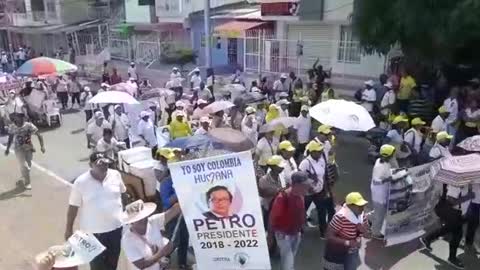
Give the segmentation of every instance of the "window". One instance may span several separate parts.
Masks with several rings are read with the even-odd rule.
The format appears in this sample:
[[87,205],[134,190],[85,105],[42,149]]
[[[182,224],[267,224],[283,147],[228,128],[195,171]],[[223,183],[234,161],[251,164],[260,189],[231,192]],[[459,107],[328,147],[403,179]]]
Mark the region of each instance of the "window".
[[352,32],[351,26],[341,26],[340,31],[340,38],[338,50],[338,62],[360,64],[361,60],[361,51],[358,40]]
[[156,7],[157,13],[170,14],[174,13],[177,14],[181,12],[181,5],[180,1],[182,0],[156,0]]

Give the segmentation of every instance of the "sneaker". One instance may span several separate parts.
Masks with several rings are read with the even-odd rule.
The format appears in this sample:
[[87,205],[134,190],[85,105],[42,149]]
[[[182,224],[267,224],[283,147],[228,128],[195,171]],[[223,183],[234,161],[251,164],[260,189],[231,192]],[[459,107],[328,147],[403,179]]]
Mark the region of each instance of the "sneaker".
[[455,257],[456,258],[452,258],[448,259],[448,263],[457,269],[465,269],[465,267],[463,263],[457,258]]
[[428,251],[432,251],[433,250],[431,246],[431,243],[427,241],[424,237],[422,237],[419,239],[422,244],[426,250],[427,249]]
[[31,190],[32,188],[31,184],[27,184],[23,187],[27,190]]
[[380,235],[372,235],[372,238],[378,240],[385,240],[385,236],[382,234],[378,234]]

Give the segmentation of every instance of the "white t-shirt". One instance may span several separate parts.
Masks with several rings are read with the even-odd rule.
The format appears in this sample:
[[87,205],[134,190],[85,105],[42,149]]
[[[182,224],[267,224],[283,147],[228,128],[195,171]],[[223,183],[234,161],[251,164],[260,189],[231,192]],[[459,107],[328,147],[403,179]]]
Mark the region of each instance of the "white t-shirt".
[[94,178],[89,171],[79,176],[75,181],[72,187],[69,199],[70,205],[79,207],[80,220],[79,227],[82,231],[93,233],[103,233],[112,231],[122,226],[121,220],[123,213],[121,194],[126,192],[126,188],[124,184],[121,176],[118,171],[109,169],[105,178],[102,182]]
[[373,110],[373,103],[370,102],[376,102],[376,92],[373,88],[371,89],[365,89],[362,93],[362,101],[363,101],[362,105],[368,112],[372,112]]
[[[388,90],[384,95],[381,101],[381,105],[380,103],[381,108],[385,107],[386,106],[395,104],[396,100],[396,96],[394,91],[392,90]],[[388,108],[383,108],[385,109],[381,109],[382,116],[383,115],[387,117],[391,110]]]
[[136,67],[129,66],[127,70],[128,74],[129,72],[130,77],[131,77],[135,79],[139,79],[138,78]]
[[137,131],[138,134],[143,136],[148,144],[149,144],[149,147],[153,147],[157,145],[157,140],[155,134],[155,127],[153,123],[149,118],[148,121],[141,120],[138,124]]
[[213,97],[212,93],[211,92],[208,88],[205,87],[203,90],[199,90],[198,93],[198,98],[201,99],[208,101],[212,99]]
[[325,166],[326,168],[325,158],[321,157],[316,161],[310,156],[309,156],[303,160],[298,167],[299,170],[308,173],[310,177],[310,175],[316,174],[317,178],[316,179],[310,178],[313,182],[311,186],[312,189],[314,193],[317,193],[322,191],[323,190],[324,182]]
[[209,132],[202,127],[200,127],[195,131],[194,135],[205,135]]
[[448,148],[441,145],[437,143],[435,143],[433,147],[430,149],[429,156],[434,159],[436,159],[442,157],[450,157],[452,156]]
[[439,115],[437,116],[436,116],[432,122],[431,126],[432,132],[437,133],[444,131],[446,131],[446,123],[444,119]]
[[279,80],[277,80],[274,82],[273,89],[275,95],[275,99],[278,100],[280,99],[280,96],[278,96],[282,93],[287,93],[288,91],[288,87],[286,82],[284,83],[283,83]]
[[113,130],[115,137],[119,140],[125,140],[128,138],[128,134],[129,120],[126,114],[122,113],[119,117],[119,115],[115,113],[109,117],[109,121],[113,128],[113,123],[115,122],[114,130]]
[[446,120],[447,124],[452,124],[457,120],[458,116],[458,103],[456,99],[448,98],[444,101],[443,106],[445,106],[446,107],[449,113],[449,115],[447,119]]
[[96,143],[103,137],[103,130],[107,128],[111,128],[111,126],[105,119],[101,125],[102,126],[98,126],[95,121],[89,124],[87,128],[87,135],[91,135],[92,136],[92,140]]
[[405,132],[404,137],[404,141],[414,148],[414,150],[418,153],[419,153],[421,149],[421,145],[423,140],[423,136],[420,132],[413,128],[412,128]]
[[68,82],[65,80],[58,80],[58,82],[56,90],[58,92],[67,92],[68,90],[67,85],[68,87]]
[[382,162],[378,158],[373,168],[372,177],[371,188],[372,200],[377,203],[384,204],[384,206],[387,202],[388,192],[388,182],[382,184],[381,181],[388,178],[392,176],[392,171],[391,173],[392,165],[388,162]]
[[278,138],[274,137],[271,143],[264,137],[263,138],[259,140],[255,150],[255,153],[258,157],[258,164],[262,166],[266,166],[267,164],[267,160],[272,156],[276,154],[279,142]]
[[298,167],[296,162],[294,158],[293,157],[288,160],[287,160],[283,158],[283,163],[284,167],[283,171],[279,175],[282,182],[283,186],[287,186],[284,184],[291,184],[291,177],[293,173],[298,171]]
[[5,105],[6,112],[9,114],[18,113],[23,113],[23,108],[25,105],[23,101],[22,101],[20,97],[16,97],[12,100],[9,100]]
[[[148,218],[147,228],[145,235],[140,236],[136,233],[132,232],[129,227],[126,228],[124,233],[122,237],[122,248],[129,262],[132,264],[130,269],[134,269],[135,270],[139,269],[134,266],[133,263],[134,262],[144,258],[149,257],[153,255],[150,246],[157,246],[160,251],[168,242],[168,240],[162,236],[161,230],[163,230],[165,226],[165,216],[163,212],[159,214],[153,215]],[[144,268],[144,270],[160,270],[160,264],[157,263],[147,268]]]
[[312,125],[311,120],[311,118],[308,114],[307,117],[303,117],[301,114],[297,119],[296,127],[297,131],[298,143],[303,144],[307,143],[310,141],[311,129]]
[[194,74],[195,75],[192,75],[190,82],[193,83],[193,88],[200,87],[200,85],[202,81],[201,77],[199,74],[198,76]]
[[97,143],[96,147],[96,151],[99,152],[106,154],[104,155],[112,159],[114,159],[114,153],[118,151],[120,143],[114,138],[111,139],[110,143],[108,143],[104,140],[103,136]]
[[[449,185],[448,184],[447,195],[449,197],[451,197],[457,199],[464,197],[468,194],[468,188],[467,186],[461,187],[457,187]],[[462,212],[462,216],[466,214],[471,201],[467,200],[459,205],[460,206],[454,206],[454,208],[456,208]]]
[[[245,115],[241,123],[241,130],[243,134],[247,137],[255,144],[258,142],[258,124],[255,115]],[[252,124],[251,128],[247,126],[248,117],[249,118],[251,118]]]

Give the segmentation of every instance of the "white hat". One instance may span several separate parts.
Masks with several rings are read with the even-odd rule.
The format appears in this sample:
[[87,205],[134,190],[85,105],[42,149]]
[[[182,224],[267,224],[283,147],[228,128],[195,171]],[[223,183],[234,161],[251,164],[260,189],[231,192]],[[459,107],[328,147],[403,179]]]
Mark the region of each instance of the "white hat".
[[95,119],[105,118],[104,114],[102,113],[104,112],[98,111],[94,114]]
[[121,105],[118,104],[114,106],[114,109],[121,108]]
[[176,116],[181,116],[185,117],[186,114],[185,113],[183,110],[177,110],[176,112]]
[[199,67],[197,67],[191,72],[200,72],[200,71]]
[[246,114],[249,114],[256,113],[256,109],[254,107],[250,106],[247,106],[245,110]]
[[173,71],[177,71],[180,70],[176,67],[173,67],[172,69]]
[[287,105],[291,103],[289,101],[285,99],[282,99],[280,100],[275,104],[279,106],[283,105]]
[[136,79],[132,77],[129,78],[130,81],[134,81]]
[[366,85],[373,86],[374,84],[373,80],[367,80],[369,81],[365,81],[364,84]]
[[133,62],[130,62],[130,65],[135,65],[135,62],[131,61]]
[[28,79],[27,77],[27,82],[33,82],[32,78],[30,76]]
[[[80,231],[76,231],[67,241],[64,245],[51,247],[47,252],[55,254],[55,262],[53,266],[55,268],[65,268],[78,266],[86,264],[90,262],[105,250],[105,246],[103,246],[93,234]],[[41,254],[36,258],[45,256],[45,254]]]
[[394,88],[393,87],[393,86],[392,82],[388,81],[387,82],[387,83],[383,85],[386,87],[390,89]]
[[308,105],[302,105],[301,107],[301,111],[307,111],[308,112],[310,108]]
[[200,123],[206,123],[206,122],[210,123],[210,118],[206,116],[200,118]]
[[109,88],[110,86],[110,85],[104,82],[104,83],[101,84],[101,87],[104,87]]
[[285,98],[289,96],[289,94],[285,92],[283,92],[277,95],[281,98]]
[[137,200],[137,201],[127,205],[125,209],[123,220],[123,224],[131,224],[139,221],[148,217],[155,212],[156,208],[156,204],[154,203],[145,203],[141,200]]
[[179,102],[178,100],[175,104],[176,107],[185,107],[185,103],[184,102],[179,100]]
[[208,102],[206,100],[202,99],[198,99],[197,102],[197,104],[200,104],[198,105],[203,104],[208,104]]
[[282,73],[280,77],[280,78],[287,79],[288,77],[289,76],[285,73]]
[[91,91],[90,87],[86,86],[84,87],[84,91],[89,92]]
[[16,94],[16,91],[12,89],[11,91],[10,89],[8,93],[11,94]]
[[150,116],[150,113],[146,111],[142,111],[140,114],[140,118],[143,118],[147,116]]

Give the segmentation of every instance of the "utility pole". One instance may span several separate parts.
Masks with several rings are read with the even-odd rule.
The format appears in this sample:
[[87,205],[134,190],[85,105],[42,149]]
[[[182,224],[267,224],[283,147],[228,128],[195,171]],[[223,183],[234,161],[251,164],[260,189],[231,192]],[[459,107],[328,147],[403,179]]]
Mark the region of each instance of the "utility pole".
[[211,68],[212,64],[211,63],[211,40],[210,19],[210,0],[204,0],[204,12],[205,42],[205,50],[206,68]]

